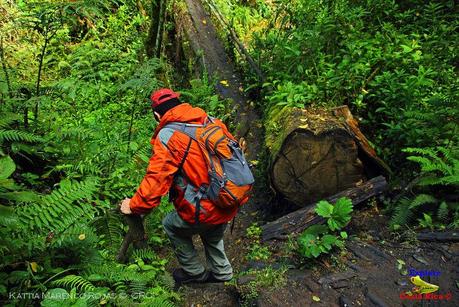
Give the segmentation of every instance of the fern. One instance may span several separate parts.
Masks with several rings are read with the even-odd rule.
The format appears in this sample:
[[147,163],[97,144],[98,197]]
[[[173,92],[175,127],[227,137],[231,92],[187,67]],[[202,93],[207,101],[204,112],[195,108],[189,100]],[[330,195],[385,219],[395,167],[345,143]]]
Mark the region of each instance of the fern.
[[39,202],[32,205],[25,206],[21,206],[16,210],[23,228],[31,232],[37,230],[43,233],[48,231],[57,232],[62,232],[82,218],[89,219],[93,217],[95,210],[88,201],[97,189],[98,184],[96,180],[92,179],[88,179],[81,182],[76,182],[62,181],[59,189],[46,196],[42,196]]
[[447,221],[449,213],[449,209],[447,204],[446,202],[442,202],[439,207],[437,213],[437,217],[440,221],[445,222]]
[[68,275],[64,277],[53,282],[53,286],[63,287],[69,290],[75,288],[78,290],[82,292],[86,292],[94,290],[96,288],[93,284],[82,277],[77,275]]
[[[428,192],[435,192],[431,188],[436,187],[437,191],[439,186],[451,186],[455,187],[459,186],[459,151],[457,146],[450,147],[422,148],[408,148],[403,151],[412,154],[407,159],[419,164],[421,172],[421,177],[417,184],[421,188]],[[433,223],[431,216],[436,216],[441,222],[447,222],[449,214],[449,204],[429,194],[421,193],[411,200],[406,198],[402,199],[396,205],[393,217],[391,219],[390,224],[392,228],[397,228],[412,221],[414,215],[420,212],[419,208],[427,204],[439,205],[437,209],[430,210],[430,214],[423,212],[423,219],[417,219],[421,222],[421,226],[427,226],[432,227],[437,224]],[[441,194],[436,193],[440,198]]]
[[394,213],[391,219],[389,225],[390,223],[391,228],[395,228],[401,225],[405,225],[406,224],[412,219],[413,215],[412,209],[411,211],[410,208],[410,203],[411,203],[410,199],[406,198],[402,198],[396,206],[395,209]]
[[20,119],[20,116],[17,114],[9,112],[2,112],[4,113],[0,113],[0,128],[2,128],[2,129],[10,127],[11,125],[15,121]]
[[13,142],[43,142],[44,140],[43,138],[34,134],[28,132],[16,130],[12,130],[0,129],[0,143],[3,143],[4,141]]
[[165,307],[173,307],[176,305],[172,303],[167,296],[158,296],[160,297],[149,298],[141,302],[140,306],[146,306]]
[[95,228],[97,233],[101,236],[106,246],[110,248],[113,252],[117,248],[118,248],[123,236],[124,232],[122,226],[123,224],[119,215],[110,210],[106,210],[102,215],[93,220],[93,224]]
[[145,293],[148,288],[148,282],[144,280],[131,280],[129,284],[129,289],[131,293]]
[[152,249],[148,248],[146,249],[138,249],[133,251],[132,257],[135,259],[141,259],[145,261],[151,261],[156,259],[156,255],[154,251]]
[[409,206],[409,210],[412,210],[417,208],[425,204],[434,203],[438,202],[437,201],[433,196],[426,194],[420,194],[416,196],[415,199],[411,200],[411,202]]
[[434,149],[430,148],[407,148],[403,152],[419,154],[410,156],[406,159],[417,163],[420,165],[423,176],[419,182],[419,185],[425,186],[434,185],[459,185],[459,149],[456,147],[448,148],[442,147],[438,147]]

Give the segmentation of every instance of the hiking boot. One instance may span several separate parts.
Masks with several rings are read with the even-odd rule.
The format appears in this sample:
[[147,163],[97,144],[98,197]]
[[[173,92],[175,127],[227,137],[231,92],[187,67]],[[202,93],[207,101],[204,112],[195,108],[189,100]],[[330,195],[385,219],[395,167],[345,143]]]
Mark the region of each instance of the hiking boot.
[[196,275],[190,275],[182,269],[181,268],[179,269],[175,269],[173,272],[173,277],[177,285],[185,284],[190,283],[201,283],[206,282],[208,278],[209,273],[206,269],[203,273]]
[[231,278],[221,279],[216,277],[213,272],[209,272],[208,277],[206,281],[206,283],[212,283],[227,282],[231,280]]

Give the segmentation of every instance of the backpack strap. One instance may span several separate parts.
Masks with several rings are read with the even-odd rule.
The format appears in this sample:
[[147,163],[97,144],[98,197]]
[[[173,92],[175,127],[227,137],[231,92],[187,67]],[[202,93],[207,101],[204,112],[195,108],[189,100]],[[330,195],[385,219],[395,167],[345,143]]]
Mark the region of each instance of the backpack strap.
[[193,139],[191,137],[188,143],[183,157],[178,167],[179,170],[181,170],[186,159],[188,155],[191,145]]
[[[177,122],[173,122],[164,126],[163,128],[169,128],[183,133],[190,137],[188,144],[183,157],[178,167],[179,171],[181,171],[187,157],[193,140],[197,141],[195,136],[196,128],[203,127],[206,125],[194,124],[190,124]],[[201,222],[199,220],[201,208],[201,200],[205,195],[207,190],[205,186],[201,186],[198,191],[195,198],[196,199],[195,216],[195,222],[197,225]]]

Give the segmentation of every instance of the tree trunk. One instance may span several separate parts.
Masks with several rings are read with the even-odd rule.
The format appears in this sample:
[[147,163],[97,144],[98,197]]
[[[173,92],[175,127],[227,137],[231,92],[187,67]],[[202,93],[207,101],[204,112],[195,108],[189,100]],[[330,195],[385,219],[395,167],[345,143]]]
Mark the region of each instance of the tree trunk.
[[161,0],[152,0],[151,4],[152,8],[151,13],[151,22],[147,39],[145,45],[147,57],[151,58],[155,56],[157,37],[158,39],[158,34],[160,22],[161,10]]
[[[313,204],[293,212],[263,226],[262,227],[262,237],[263,241],[274,239],[286,239],[289,234],[297,233],[314,224],[322,223],[326,220],[316,214],[315,209],[316,204]],[[383,176],[379,176],[368,181],[357,187],[346,190],[325,199],[331,203],[335,203],[340,198],[345,197],[350,198],[354,206],[361,203],[370,198],[384,191],[387,186],[387,182]]]
[[8,98],[11,98],[12,96],[12,91],[11,84],[8,71],[8,67],[6,62],[4,49],[3,44],[3,37],[0,37],[0,59],[2,63],[2,68],[5,76],[5,80],[7,85],[8,94]]
[[[339,111],[333,112],[321,110],[310,110],[287,107],[268,118],[267,146],[270,151],[271,161],[269,173],[271,185],[276,192],[291,202],[301,207],[355,186],[374,176],[386,173],[381,161],[376,155],[366,139],[358,128],[356,122],[348,112]],[[351,127],[346,121],[352,119],[355,125]],[[374,159],[367,158],[372,150]],[[350,116],[345,117],[343,113]]]

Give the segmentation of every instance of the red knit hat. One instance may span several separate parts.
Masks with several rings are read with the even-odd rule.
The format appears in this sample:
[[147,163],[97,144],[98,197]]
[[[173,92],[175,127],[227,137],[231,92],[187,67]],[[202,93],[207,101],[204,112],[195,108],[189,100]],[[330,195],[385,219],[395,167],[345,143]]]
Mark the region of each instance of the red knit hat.
[[175,92],[170,89],[164,88],[165,89],[160,89],[152,93],[150,98],[152,102],[151,108],[152,106],[153,110],[161,104],[171,99],[180,97],[180,93]]

